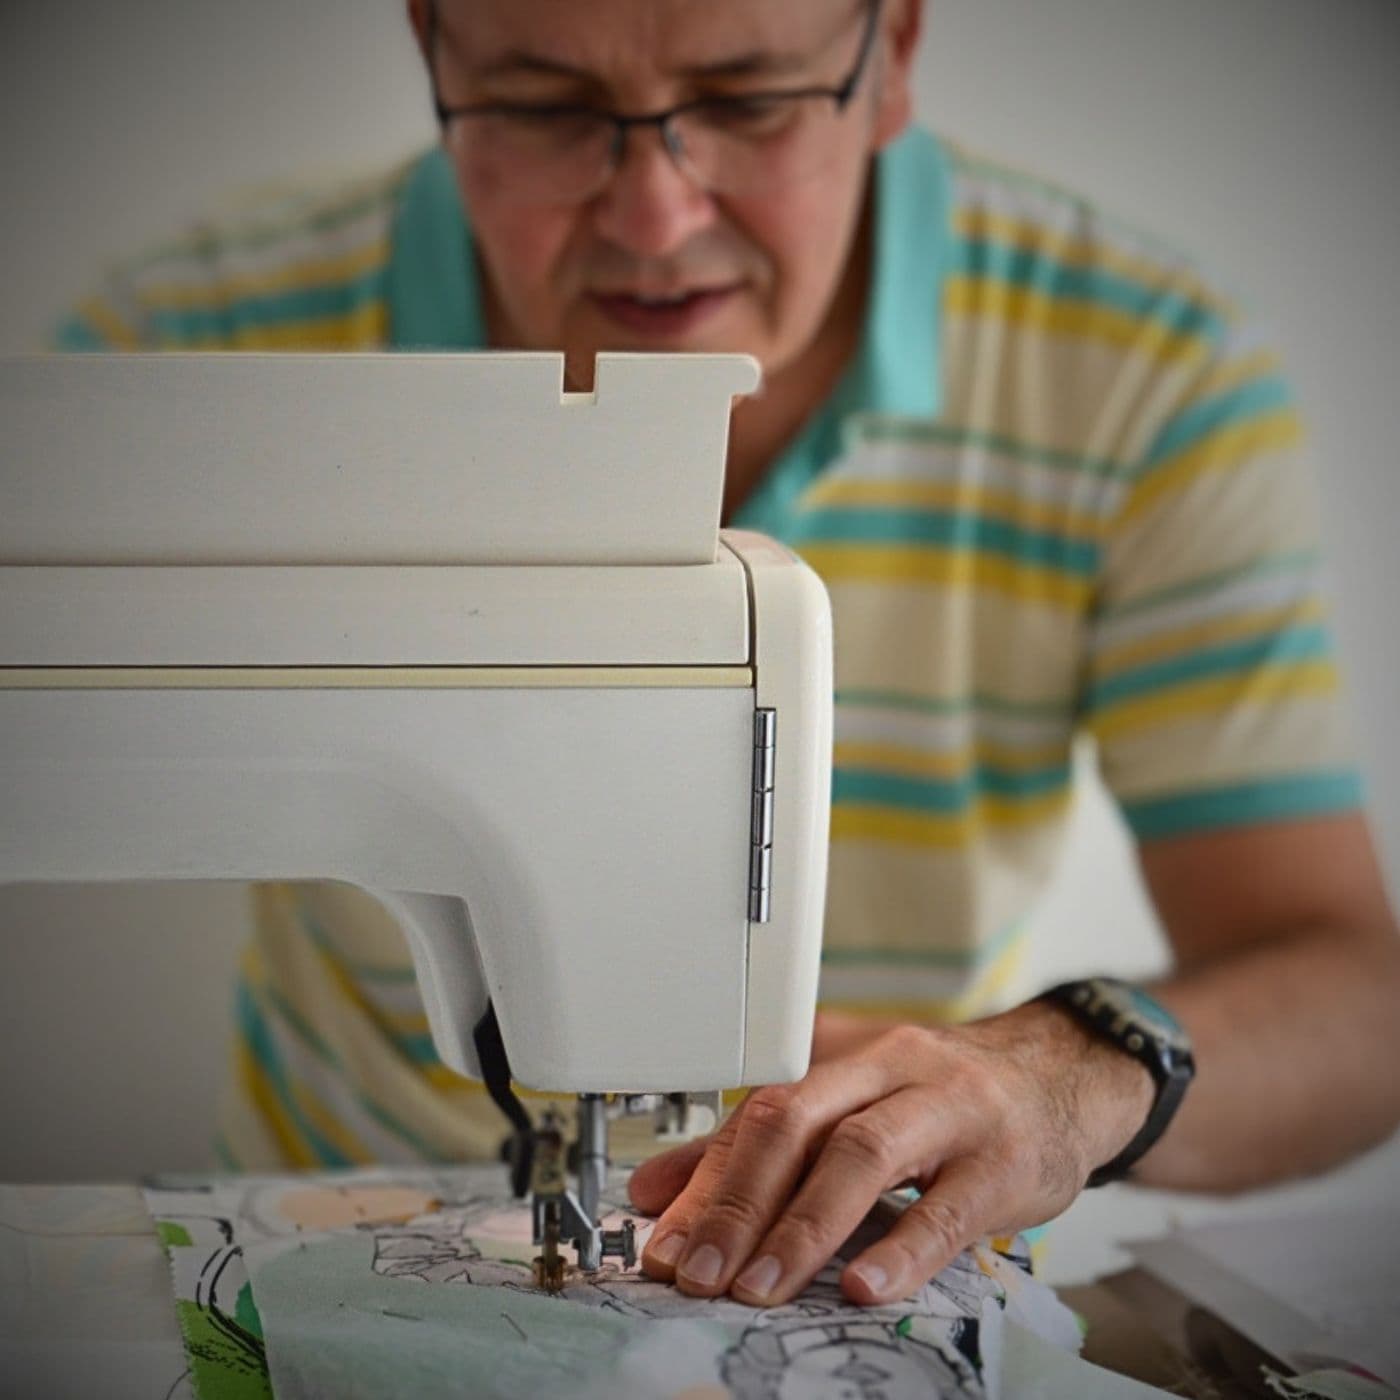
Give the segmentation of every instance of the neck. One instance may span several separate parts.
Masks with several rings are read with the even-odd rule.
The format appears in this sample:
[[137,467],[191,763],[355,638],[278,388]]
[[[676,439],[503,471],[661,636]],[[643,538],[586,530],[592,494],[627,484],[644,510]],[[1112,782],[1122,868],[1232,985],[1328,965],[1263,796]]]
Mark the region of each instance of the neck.
[[832,393],[858,347],[865,316],[870,266],[870,214],[867,200],[836,296],[826,317],[813,340],[793,361],[766,377],[759,392],[736,403],[731,422],[721,522],[727,524],[774,461]]

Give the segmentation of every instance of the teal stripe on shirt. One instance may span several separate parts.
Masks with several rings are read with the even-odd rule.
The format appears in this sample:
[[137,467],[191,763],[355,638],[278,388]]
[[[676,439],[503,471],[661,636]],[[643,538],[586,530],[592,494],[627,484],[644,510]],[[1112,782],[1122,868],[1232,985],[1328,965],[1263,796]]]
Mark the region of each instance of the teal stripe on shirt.
[[70,317],[59,327],[54,337],[54,349],[61,352],[98,352],[111,349],[111,341],[78,314]]
[[1186,833],[1337,814],[1361,807],[1364,792],[1358,774],[1351,769],[1285,775],[1259,781],[1160,797],[1122,801],[1120,805],[1125,818],[1136,837],[1143,840],[1163,838]]
[[441,1063],[431,1033],[418,1033],[390,1031],[389,1036],[396,1048],[409,1060],[417,1066],[432,1066]]
[[240,1173],[245,1170],[230,1147],[224,1134],[220,1132],[215,1135],[213,1142],[213,1151],[220,1165],[227,1171],[233,1173]]
[[1097,682],[1088,690],[1087,703],[1091,709],[1100,710],[1138,696],[1203,679],[1243,673],[1272,664],[1294,663],[1325,659],[1332,654],[1328,628],[1312,623],[1244,641],[1203,647],[1181,656],[1136,667]]
[[322,1135],[307,1118],[292,1093],[282,1061],[271,1031],[249,988],[241,980],[237,987],[235,1001],[235,1019],[239,1030],[255,1059],[268,1078],[283,1108],[296,1124],[306,1143],[325,1166],[342,1167],[354,1164]]
[[1090,577],[1098,570],[1098,545],[1046,531],[1031,530],[968,511],[958,512],[904,508],[817,507],[807,510],[794,524],[788,541],[796,547],[808,543],[915,545],[990,552],[1039,567],[1052,568],[1083,577]]
[[[338,1056],[297,1010],[272,985],[264,989],[270,1006],[311,1049],[338,1073],[348,1085],[351,1081],[344,1078],[344,1068]],[[353,1090],[356,1102],[365,1113],[412,1151],[427,1160],[445,1160],[431,1145],[361,1091]],[[430,1062],[437,1062],[435,1053]]]
[[1043,250],[1015,248],[988,238],[957,238],[952,245],[952,270],[958,274],[991,278],[1061,299],[1092,302],[1140,320],[1157,322],[1178,335],[1197,335],[1214,342],[1223,338],[1226,323],[1218,313],[1176,290],[1152,287],[1100,267],[1064,264]]
[[1018,773],[981,765],[959,779],[937,779],[837,765],[832,774],[832,802],[884,806],[923,812],[954,814],[965,811],[980,794],[1025,800],[1069,787],[1071,770],[1069,764],[1059,764]]
[[162,340],[183,342],[218,339],[237,329],[286,325],[350,314],[384,296],[385,272],[383,267],[375,267],[355,278],[268,295],[239,298],[222,307],[156,311],[149,314],[150,333]]
[[319,950],[355,979],[368,984],[403,984],[416,982],[416,972],[412,964],[384,966],[353,959],[344,953],[301,898],[297,895],[295,902],[298,922]]
[[1294,399],[1288,385],[1282,379],[1271,377],[1252,381],[1192,405],[1174,417],[1157,436],[1143,461],[1132,473],[1135,478],[1194,447],[1212,434],[1281,409],[1293,407]]

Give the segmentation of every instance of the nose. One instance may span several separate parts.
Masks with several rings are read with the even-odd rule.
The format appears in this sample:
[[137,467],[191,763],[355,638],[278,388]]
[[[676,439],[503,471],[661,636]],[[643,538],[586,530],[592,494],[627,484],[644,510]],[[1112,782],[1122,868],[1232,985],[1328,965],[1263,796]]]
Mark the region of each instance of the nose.
[[592,211],[598,233],[633,254],[659,257],[675,251],[716,217],[713,198],[677,166],[658,129],[632,129],[626,133],[616,170],[594,201]]

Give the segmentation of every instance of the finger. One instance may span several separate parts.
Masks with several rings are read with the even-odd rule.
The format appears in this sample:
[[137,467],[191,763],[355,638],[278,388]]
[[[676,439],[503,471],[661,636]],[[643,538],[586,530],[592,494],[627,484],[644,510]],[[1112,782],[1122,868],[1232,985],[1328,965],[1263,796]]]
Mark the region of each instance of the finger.
[[688,1179],[665,1208],[651,1233],[641,1258],[642,1270],[652,1277],[666,1281],[674,1279],[676,1265],[686,1247],[690,1222],[721,1176],[747,1104],[746,1098],[735,1109],[715,1133],[691,1147],[700,1147],[700,1154],[691,1171]]
[[793,1298],[821,1270],[864,1218],[881,1191],[915,1173],[917,1163],[927,1163],[936,1150],[937,1122],[924,1092],[905,1089],[836,1122],[800,1190],[752,1252],[753,1259],[734,1281],[730,1291],[739,1300],[757,1305],[772,1305]]
[[757,1090],[747,1098],[745,1115],[729,1151],[724,1170],[690,1223],[688,1245],[677,1267],[676,1282],[682,1291],[693,1296],[715,1296],[726,1291],[790,1200],[806,1170],[828,1137],[842,1122],[887,1094],[891,1078],[902,1071],[879,1059],[855,1057],[815,1067],[797,1084],[771,1086]]
[[865,1306],[906,1298],[953,1261],[966,1248],[991,1229],[1004,1183],[1002,1176],[982,1157],[961,1157],[949,1162],[919,1199],[911,1204],[881,1240],[864,1251],[842,1271],[841,1287],[848,1298]]
[[652,1216],[660,1215],[683,1189],[706,1151],[709,1138],[702,1138],[663,1152],[639,1164],[629,1178],[628,1191],[631,1202],[639,1211]]

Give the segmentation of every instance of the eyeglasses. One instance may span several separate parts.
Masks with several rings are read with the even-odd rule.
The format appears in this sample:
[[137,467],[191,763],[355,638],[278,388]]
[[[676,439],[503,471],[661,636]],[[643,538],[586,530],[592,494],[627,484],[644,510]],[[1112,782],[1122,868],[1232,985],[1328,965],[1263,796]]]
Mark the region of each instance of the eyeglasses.
[[811,179],[827,166],[836,124],[855,94],[873,48],[882,0],[868,0],[859,47],[848,75],[839,85],[703,97],[654,113],[630,115],[581,104],[534,104],[495,102],[450,106],[441,101],[436,78],[437,6],[428,5],[426,44],[435,110],[449,145],[465,165],[493,188],[522,202],[562,204],[586,201],[602,190],[622,162],[630,129],[655,126],[665,150],[679,170],[706,192],[739,195],[779,190]]

